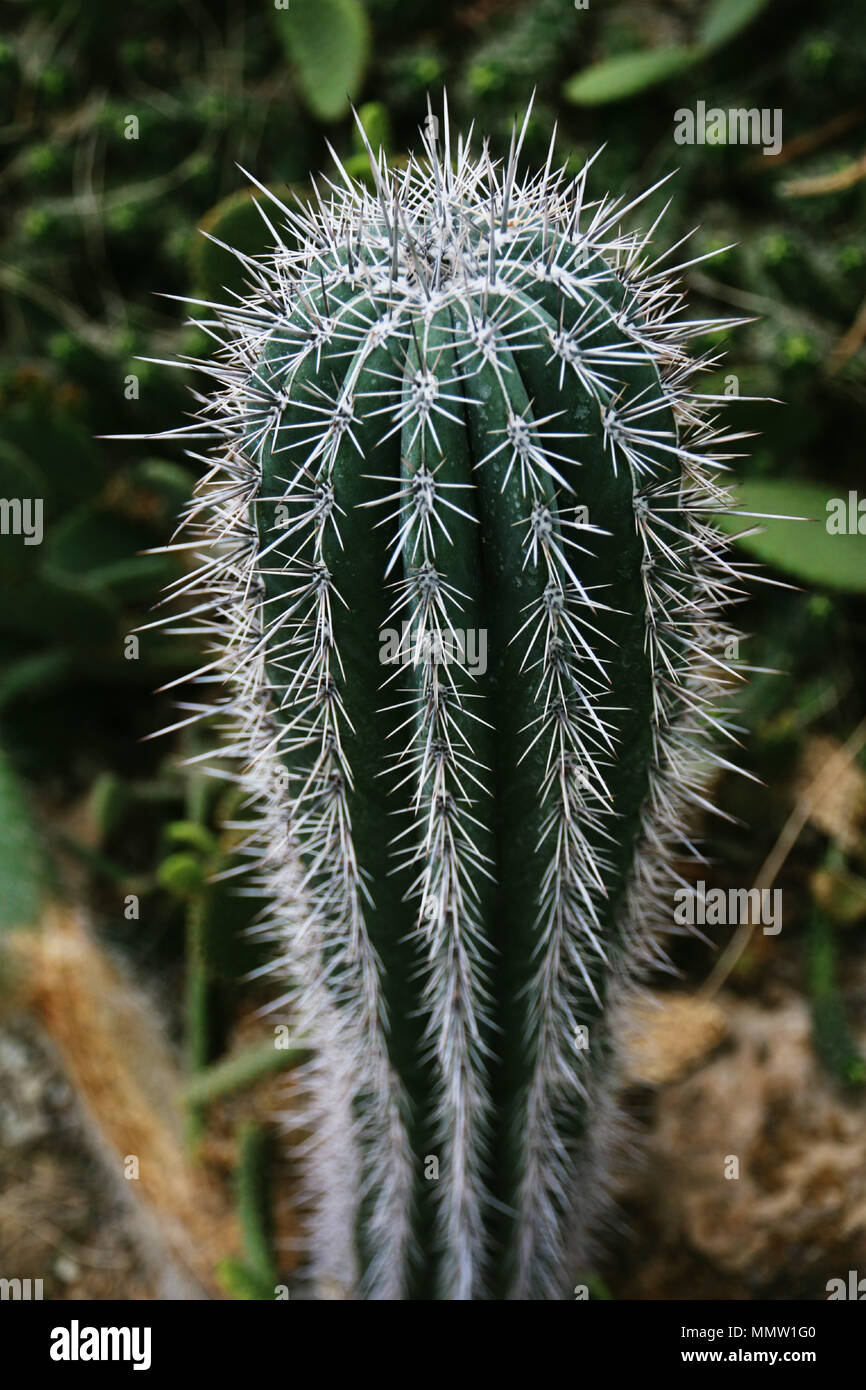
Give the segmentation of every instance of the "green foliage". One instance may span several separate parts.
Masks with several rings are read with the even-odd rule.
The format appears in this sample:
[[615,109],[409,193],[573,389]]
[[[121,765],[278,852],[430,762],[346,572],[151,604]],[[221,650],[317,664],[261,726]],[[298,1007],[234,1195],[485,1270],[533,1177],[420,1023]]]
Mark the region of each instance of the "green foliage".
[[35,827],[26,794],[4,750],[0,746],[0,929],[36,926],[44,891],[47,886],[47,874],[41,841]]
[[206,882],[204,866],[199,856],[191,852],[176,852],[166,857],[158,867],[156,876],[159,886],[181,899],[194,899],[202,893]]
[[[155,633],[140,637],[137,659],[127,659],[129,634],[140,624],[156,593],[178,575],[177,555],[142,555],[168,536],[167,494],[157,496],[146,472],[109,477],[97,446],[78,413],[44,374],[21,376],[0,387],[0,406],[4,411],[4,437],[0,447],[0,496],[29,506],[30,536],[11,533],[0,537],[0,581],[5,595],[0,618],[0,706],[6,708],[11,737],[27,746],[32,740],[23,726],[28,716],[27,696],[41,701],[43,719],[59,733],[69,725],[69,690],[100,682],[110,685],[152,687],[163,673],[178,668],[178,646]],[[25,748],[24,764],[37,762],[44,752]],[[190,475],[172,463],[169,467],[188,489]],[[36,744],[44,744],[44,730],[37,732]]]
[[219,1280],[229,1296],[242,1300],[273,1300],[276,1294],[277,1274],[272,1245],[270,1186],[270,1136],[259,1123],[248,1121],[241,1125],[237,1138],[237,1157],[235,1171],[235,1191],[243,1245],[242,1258],[222,1261],[217,1272]]
[[241,1126],[238,1138],[238,1154],[236,1172],[237,1203],[242,1232],[245,1265],[260,1286],[270,1291],[264,1296],[273,1298],[276,1272],[273,1254],[269,1192],[270,1138],[264,1127],[255,1122],[247,1122]]
[[831,924],[819,908],[812,907],[808,940],[808,978],[813,1024],[813,1034],[816,1051],[823,1065],[843,1085],[861,1087],[866,1083],[866,1060],[852,1033],[843,1001],[839,992],[837,951]]
[[733,38],[754,21],[770,4],[772,0],[713,0],[707,5],[698,30],[698,45],[706,50],[712,50],[730,42]]
[[275,20],[296,74],[306,103],[315,116],[327,123],[343,116],[361,87],[368,58],[370,43],[369,22],[361,0],[292,0],[287,9],[275,11]]
[[641,51],[614,56],[577,74],[566,83],[563,89],[565,97],[576,104],[591,106],[618,101],[670,80],[698,61],[701,55],[698,51],[684,46],[672,47]]
[[[727,516],[720,523],[731,532],[754,526],[761,528],[758,534],[742,534],[738,543],[765,564],[812,587],[866,594],[866,517],[862,518],[865,531],[835,533],[827,527],[833,516],[840,511],[848,524],[849,501],[847,493],[829,492],[827,487],[800,480],[756,479],[743,483],[738,491],[742,517]],[[753,520],[754,515],[792,519]],[[860,516],[854,511],[855,528]]]
[[90,820],[97,832],[100,842],[106,840],[117,827],[128,802],[126,789],[122,781],[111,771],[106,771],[98,776],[92,785],[89,795],[89,810]]
[[615,55],[585,69],[570,79],[563,88],[564,97],[576,104],[590,106],[619,101],[666,82],[709,57],[712,52],[728,43],[767,7],[771,0],[713,0],[703,17],[694,44],[669,45]]
[[274,1281],[263,1277],[257,1271],[251,1270],[244,1262],[237,1260],[227,1259],[220,1262],[216,1272],[219,1281],[224,1290],[231,1298],[241,1301],[259,1301],[272,1300],[274,1296]]
[[200,1072],[189,1081],[185,1090],[185,1099],[188,1104],[201,1107],[240,1091],[245,1091],[261,1080],[300,1065],[311,1056],[309,1049],[276,1047],[274,1041],[249,1047],[239,1052],[233,1053]]
[[[387,107],[381,102],[368,102],[358,109],[358,121],[374,153],[378,154],[380,148],[389,153],[391,146],[391,125]],[[355,150],[358,154],[365,153],[360,131],[357,127],[353,130],[353,142]]]

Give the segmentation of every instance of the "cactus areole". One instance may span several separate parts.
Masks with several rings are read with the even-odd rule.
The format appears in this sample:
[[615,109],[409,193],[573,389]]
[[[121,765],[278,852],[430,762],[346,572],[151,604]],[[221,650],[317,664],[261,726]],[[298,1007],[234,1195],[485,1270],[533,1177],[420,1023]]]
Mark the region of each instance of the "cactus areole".
[[586,171],[519,171],[525,121],[504,160],[451,136],[447,115],[427,126],[422,153],[395,171],[372,152],[369,188],[339,173],[307,208],[269,207],[271,253],[245,261],[248,296],[200,313],[222,346],[201,368],[214,384],[187,436],[214,440],[184,525],[199,563],[180,591],[206,637],[216,700],[192,711],[216,716],[250,805],[245,849],[271,907],[265,923],[287,1012],[314,1053],[304,1072],[298,1151],[306,1171],[308,1273],[315,1288],[368,1299],[558,1299],[590,1272],[616,1148],[618,1059],[630,995],[662,955],[684,836],[708,798],[729,634],[719,615],[737,593],[738,577],[711,516],[730,504],[719,479],[729,456],[713,415],[720,398],[694,394],[693,377],[706,363],[686,348],[713,325],[683,322],[672,276],[648,235],[624,231],[636,199],[586,200]]

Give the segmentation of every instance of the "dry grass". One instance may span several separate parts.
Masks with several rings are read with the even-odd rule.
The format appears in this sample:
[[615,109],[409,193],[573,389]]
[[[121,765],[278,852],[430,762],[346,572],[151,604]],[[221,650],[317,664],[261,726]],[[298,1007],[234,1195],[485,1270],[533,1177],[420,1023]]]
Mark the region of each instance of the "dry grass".
[[126,1186],[151,1219],[167,1252],[202,1290],[202,1296],[220,1296],[214,1269],[223,1258],[239,1256],[240,1239],[230,1194],[203,1168],[193,1163],[184,1148],[180,1101],[182,1076],[145,1002],[118,966],[107,957],[76,913],[53,907],[38,931],[16,933],[9,949],[28,1005],[56,1046],[64,1068],[109,1165],[122,1184],[135,1158],[139,1177],[126,1180]]

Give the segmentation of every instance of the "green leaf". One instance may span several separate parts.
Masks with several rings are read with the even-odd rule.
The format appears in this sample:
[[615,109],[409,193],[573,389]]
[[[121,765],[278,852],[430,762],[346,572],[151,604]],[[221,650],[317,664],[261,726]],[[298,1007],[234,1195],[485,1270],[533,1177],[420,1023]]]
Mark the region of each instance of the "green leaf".
[[290,1048],[278,1048],[271,1042],[253,1045],[226,1057],[206,1068],[188,1081],[182,1097],[187,1105],[206,1106],[229,1095],[248,1090],[263,1079],[301,1065],[313,1055],[311,1049],[302,1047]]
[[100,774],[91,786],[88,798],[88,807],[90,819],[99,834],[100,843],[116,829],[127,804],[126,786],[111,770]]
[[178,576],[176,558],[169,554],[149,555],[137,555],[95,568],[90,572],[89,582],[96,589],[105,590],[116,600],[131,600],[152,599]]
[[725,44],[754,20],[769,4],[771,0],[714,0],[705,16],[698,33],[698,44],[703,48],[709,50],[715,49]]
[[206,877],[200,857],[191,853],[179,852],[167,856],[157,868],[156,877],[158,884],[177,898],[185,899],[202,893],[206,885]]
[[61,648],[52,648],[44,652],[21,657],[16,660],[4,663],[0,672],[0,709],[31,691],[37,691],[41,696],[63,681],[70,669],[70,658],[68,653]]
[[25,793],[2,748],[0,748],[0,929],[34,925],[38,918],[46,875],[46,868],[41,844],[32,820]]
[[579,105],[598,105],[627,98],[669,79],[693,65],[701,56],[700,50],[683,46],[672,46],[644,51],[637,51],[616,56],[584,69],[566,82],[563,90],[565,98]]
[[333,121],[343,116],[361,87],[369,53],[370,41],[369,21],[360,0],[292,0],[289,9],[275,12],[281,37],[294,66],[303,96],[311,111],[322,121]]
[[[102,582],[102,573],[122,563],[158,560],[159,565],[145,563],[142,575],[148,569],[172,575],[177,569],[176,564],[166,564],[166,555],[143,555],[166,533],[164,524],[158,527],[152,514],[155,510],[150,496],[135,495],[126,484],[123,496],[110,508],[101,502],[87,502],[73,509],[59,519],[46,537],[44,552],[50,568],[75,575],[97,588]],[[160,504],[165,496],[171,499],[172,523],[194,487],[195,480],[186,470],[151,459],[132,472],[132,483],[156,496]]]
[[[367,102],[358,109],[358,119],[374,153],[378,154],[380,147],[388,152],[391,142],[391,133],[389,113],[386,106],[380,102]],[[357,154],[366,154],[360,131],[356,125],[352,132],[352,142]]]
[[86,504],[73,512],[54,529],[46,548],[46,560],[51,572],[75,576],[87,589],[111,591],[116,598],[152,597],[162,585],[169,583],[177,572],[176,563],[170,555],[145,555],[140,553],[153,543],[153,536],[148,527],[90,504]]
[[847,513],[848,497],[811,482],[775,479],[747,480],[738,488],[738,505],[745,512],[788,517],[802,517],[808,520],[760,520],[739,516],[722,516],[715,518],[725,531],[734,533],[754,525],[762,526],[762,533],[738,538],[738,543],[761,561],[808,585],[854,593],[866,593],[866,534],[833,534],[826,529],[835,509],[828,510],[828,504],[835,501]]
[[228,1258],[219,1262],[216,1272],[218,1281],[227,1294],[237,1300],[269,1301],[275,1298],[275,1285],[263,1278],[260,1272],[250,1269],[240,1261]]
[[170,822],[165,829],[166,838],[176,844],[183,844],[200,851],[203,855],[208,856],[215,854],[219,846],[217,838],[207,827],[190,820]]
[[[343,166],[349,176],[363,183],[375,192],[375,180],[367,152],[357,153],[358,152],[344,156],[342,160]],[[392,170],[404,167],[408,157],[401,155],[390,156],[389,165]]]
[[838,954],[831,924],[817,906],[812,908],[808,929],[808,988],[811,1006],[813,1039],[816,1052],[824,1067],[844,1085],[862,1086],[866,1080],[866,1060],[850,1027],[839,985]]
[[235,1179],[238,1213],[241,1228],[246,1269],[255,1273],[262,1287],[271,1291],[267,1296],[272,1298],[277,1279],[272,1250],[271,1175],[271,1148],[268,1132],[256,1121],[247,1121],[242,1124],[238,1137],[238,1158]]

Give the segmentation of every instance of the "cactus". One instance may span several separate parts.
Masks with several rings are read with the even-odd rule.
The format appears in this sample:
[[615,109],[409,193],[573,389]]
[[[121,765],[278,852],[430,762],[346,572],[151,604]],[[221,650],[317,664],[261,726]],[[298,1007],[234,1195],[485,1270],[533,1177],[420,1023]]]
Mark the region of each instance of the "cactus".
[[307,1103],[294,1118],[303,1129],[311,1278],[354,1298],[541,1299],[568,1297],[575,1277],[591,1268],[616,1150],[620,1044],[629,1000],[648,970],[667,961],[661,944],[692,819],[708,808],[717,734],[730,732],[718,705],[728,683],[726,611],[741,577],[711,519],[730,505],[722,480],[731,441],[714,419],[719,397],[696,394],[692,378],[706,363],[687,349],[714,325],[680,320],[676,271],[622,224],[645,196],[587,201],[588,164],[575,179],[548,163],[534,176],[518,172],[527,116],[504,161],[451,136],[447,111],[425,127],[423,152],[395,173],[368,147],[373,189],[340,174],[307,208],[276,207],[269,223],[273,252],[244,260],[246,296],[202,312],[221,349],[200,367],[214,384],[192,425],[170,433],[211,442],[203,478],[185,516],[187,542],[199,562],[175,594],[204,635],[215,699],[187,707],[191,716],[215,717],[249,798],[246,849],[256,887],[272,904],[260,930],[274,942],[273,966],[312,1054],[302,1070]]

